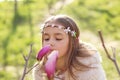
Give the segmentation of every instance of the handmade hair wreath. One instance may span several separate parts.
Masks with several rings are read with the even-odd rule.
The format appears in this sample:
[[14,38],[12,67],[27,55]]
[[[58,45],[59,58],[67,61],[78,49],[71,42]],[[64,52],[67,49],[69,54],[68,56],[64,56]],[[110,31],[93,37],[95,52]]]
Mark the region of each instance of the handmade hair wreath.
[[76,37],[76,32],[71,30],[69,26],[66,28],[64,26],[52,24],[53,25],[49,24],[44,25],[46,24],[42,24],[41,29],[42,34],[45,27],[56,27],[60,29],[63,29],[66,34],[70,33],[72,37]]

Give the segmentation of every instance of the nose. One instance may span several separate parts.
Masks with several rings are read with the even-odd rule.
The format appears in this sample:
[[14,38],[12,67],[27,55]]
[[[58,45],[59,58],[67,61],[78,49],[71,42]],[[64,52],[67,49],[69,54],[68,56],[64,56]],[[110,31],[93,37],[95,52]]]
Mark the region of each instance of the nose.
[[52,47],[56,46],[55,45],[55,44],[54,40],[50,40],[48,43],[48,45],[50,45]]
[[55,45],[52,43],[48,44],[52,47]]
[[54,44],[52,43],[47,44],[50,45],[50,49],[53,50],[54,50]]

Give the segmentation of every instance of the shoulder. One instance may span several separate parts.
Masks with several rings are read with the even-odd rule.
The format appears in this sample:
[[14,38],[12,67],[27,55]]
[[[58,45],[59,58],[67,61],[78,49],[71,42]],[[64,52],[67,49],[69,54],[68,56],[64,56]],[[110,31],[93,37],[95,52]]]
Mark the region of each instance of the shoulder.
[[95,46],[89,43],[83,42],[81,42],[81,47],[87,48],[86,49],[88,53],[89,51],[90,55],[91,56],[83,57],[77,57],[78,61],[79,61],[84,64],[87,65],[89,65],[92,64],[90,65],[94,64],[98,64],[102,62],[102,59],[97,49],[95,48],[97,47],[93,47]]
[[35,63],[34,66],[35,66],[32,71],[33,80],[42,80],[44,78],[42,77],[47,78],[46,76],[48,75],[43,71],[43,68],[42,63],[37,64],[39,63]]
[[90,67],[93,67],[89,69],[84,71],[85,70],[81,71],[76,71],[76,73],[75,73],[78,77],[80,80],[105,80],[106,78],[106,76],[101,63],[102,61],[102,59],[98,51],[92,44],[83,42],[81,43],[83,47],[84,46],[86,49],[87,47],[87,50],[92,52],[93,53],[89,56],[85,57],[77,57],[77,60],[81,63]]
[[91,50],[97,51],[96,47],[90,43],[85,42],[81,41],[80,42],[81,47],[85,47],[86,49]]

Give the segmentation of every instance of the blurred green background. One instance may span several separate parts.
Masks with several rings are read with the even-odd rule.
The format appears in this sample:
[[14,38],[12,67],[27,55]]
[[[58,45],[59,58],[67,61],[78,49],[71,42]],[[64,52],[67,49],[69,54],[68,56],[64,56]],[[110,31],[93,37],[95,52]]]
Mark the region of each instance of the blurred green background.
[[[40,25],[48,16],[52,15],[61,14],[65,14],[74,18],[80,29],[81,33],[80,39],[84,41],[89,42],[95,45],[98,49],[103,59],[102,65],[105,70],[106,74],[108,80],[120,80],[120,76],[118,74],[114,65],[107,57],[103,49],[99,38],[98,31],[99,30],[101,30],[103,34],[104,39],[108,49],[112,56],[111,46],[115,47],[116,49],[116,55],[117,61],[120,68],[120,16],[120,0],[0,0],[0,80],[18,80],[21,78],[23,71],[24,64],[25,62],[22,56],[22,54],[28,55],[30,48],[30,44],[33,44],[32,49],[32,54],[29,61],[29,65],[28,68],[29,68],[36,62],[36,58],[35,58],[37,53],[41,47],[41,42]],[[32,76],[31,71],[30,73],[26,75],[25,80],[32,80]]]

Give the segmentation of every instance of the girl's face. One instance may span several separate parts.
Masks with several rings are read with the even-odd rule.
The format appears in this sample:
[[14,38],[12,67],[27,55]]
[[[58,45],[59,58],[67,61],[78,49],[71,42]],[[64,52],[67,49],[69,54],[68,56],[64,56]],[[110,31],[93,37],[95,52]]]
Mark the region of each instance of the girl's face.
[[68,34],[65,33],[63,29],[60,29],[56,27],[45,27],[43,31],[43,46],[48,45],[52,46],[51,47],[51,50],[58,50],[59,52],[58,58],[63,58],[61,57],[65,56],[66,52],[67,53],[69,41],[69,37]]

